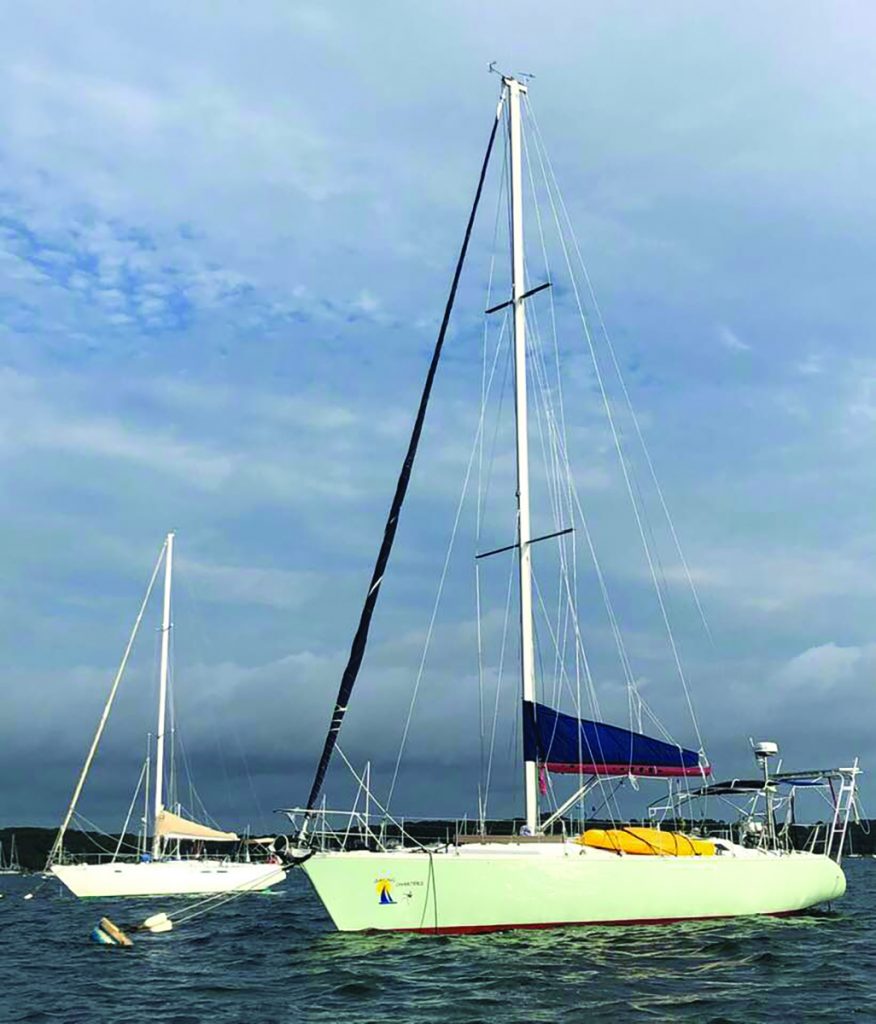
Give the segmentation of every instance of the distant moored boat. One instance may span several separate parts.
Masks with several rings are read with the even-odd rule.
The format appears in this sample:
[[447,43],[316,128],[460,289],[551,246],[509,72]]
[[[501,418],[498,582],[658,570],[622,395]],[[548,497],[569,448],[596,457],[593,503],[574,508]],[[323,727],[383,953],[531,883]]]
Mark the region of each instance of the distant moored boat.
[[[251,845],[256,842],[193,820],[164,806],[165,740],[167,720],[168,665],[171,624],[171,591],[174,533],[167,534],[134,627],[69,806],[50,853],[46,869],[78,897],[99,897],[210,894],[263,890],[284,880],[285,871],[273,853],[254,861],[250,856]],[[100,861],[72,859],[64,850],[64,837],[72,819],[162,562],[165,568],[158,707],[153,787],[151,843],[147,839],[150,756],[145,761],[138,786],[145,780],[146,806],[143,818],[142,847],[134,858],[120,853],[128,822],[124,825],[114,853]],[[203,852],[206,844],[222,844],[230,848],[243,850],[242,856],[222,857],[200,853],[183,855],[184,848]]]

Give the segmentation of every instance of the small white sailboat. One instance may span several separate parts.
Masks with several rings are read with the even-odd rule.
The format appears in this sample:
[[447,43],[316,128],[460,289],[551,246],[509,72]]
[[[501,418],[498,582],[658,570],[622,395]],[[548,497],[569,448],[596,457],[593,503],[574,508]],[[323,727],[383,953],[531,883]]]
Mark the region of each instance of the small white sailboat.
[[15,833],[10,838],[10,851],[8,861],[4,855],[3,845],[0,841],[0,875],[16,875],[22,873],[17,854]]
[[[503,76],[501,97],[435,351],[369,589],[307,805],[287,812],[298,829],[289,857],[301,866],[338,930],[379,930],[435,932],[468,932],[605,923],[655,923],[748,915],[786,915],[841,896],[847,887],[839,862],[850,814],[854,811],[857,761],[850,767],[789,778],[771,774],[767,763],[778,751],[773,743],[760,743],[754,751],[764,774],[744,791],[761,799],[762,811],[750,815],[731,837],[707,837],[618,824],[613,828],[572,830],[567,813],[604,780],[631,780],[637,787],[656,777],[676,784],[699,779],[699,789],[682,794],[686,800],[735,792],[734,783],[708,784],[711,767],[702,752],[635,731],[563,713],[538,699],[533,629],[532,550],[536,541],[570,532],[567,528],[539,538],[531,534],[527,401],[527,299],[549,285],[529,288],[525,280],[521,107],[528,85],[514,76]],[[323,784],[364,653],[370,622],[385,573],[493,144],[500,124],[507,132],[511,259],[511,299],[486,311],[508,308],[512,325],[517,477],[517,542],[500,550],[515,550],[519,588],[520,660],[524,825],[510,835],[458,834],[438,843],[419,840],[385,812],[378,826],[362,811],[332,812],[320,804]],[[797,851],[776,823],[775,798],[783,781],[795,787],[827,783],[836,794],[833,817],[819,848]],[[575,791],[544,814],[539,791],[549,778],[575,777]],[[366,774],[357,778],[371,807],[377,801]],[[673,820],[680,818],[680,803],[672,801]],[[335,813],[344,815],[338,828],[331,825]]]
[[[262,891],[284,880],[285,872],[273,854],[268,861],[250,861],[249,844],[235,833],[219,830],[189,819],[165,806],[165,737],[167,726],[167,701],[174,533],[169,533],[164,543],[70,803],[48,858],[47,869],[78,897],[102,897],[212,894]],[[127,820],[113,855],[104,861],[76,861],[64,852],[64,837],[72,819],[102,735],[162,562],[165,567],[153,799],[151,848],[147,849],[148,785],[148,756],[141,778],[147,777],[142,850],[134,858],[120,854]],[[183,843],[204,849],[204,844],[227,844],[229,848],[242,846],[247,851],[242,859],[201,855],[182,856]]]

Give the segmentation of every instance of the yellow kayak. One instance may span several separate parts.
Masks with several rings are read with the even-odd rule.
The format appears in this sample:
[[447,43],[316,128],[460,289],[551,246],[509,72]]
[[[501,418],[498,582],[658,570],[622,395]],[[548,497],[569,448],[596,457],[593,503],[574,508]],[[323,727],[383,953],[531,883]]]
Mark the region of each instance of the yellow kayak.
[[715,846],[711,840],[702,839],[675,832],[668,832],[646,827],[629,827],[614,829],[588,829],[575,840],[580,845],[637,855],[668,856],[714,856]]

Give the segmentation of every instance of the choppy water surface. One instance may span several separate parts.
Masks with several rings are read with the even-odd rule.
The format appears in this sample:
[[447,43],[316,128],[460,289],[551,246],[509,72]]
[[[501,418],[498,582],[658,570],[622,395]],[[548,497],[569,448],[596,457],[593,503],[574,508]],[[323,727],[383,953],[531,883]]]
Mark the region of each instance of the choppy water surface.
[[302,874],[294,872],[277,894],[242,898],[168,935],[135,935],[131,951],[89,943],[90,929],[105,912],[120,924],[140,920],[156,910],[173,910],[175,900],[77,902],[47,881],[30,902],[21,898],[39,884],[39,879],[0,877],[0,1022],[110,1023],[159,1020],[164,1024],[343,1021],[347,1024],[376,1021],[533,1022],[565,1019],[617,1020],[619,1012],[634,1012],[636,1021],[758,1022],[781,1021],[876,1021],[876,860],[846,861],[850,892],[833,910],[785,920],[768,919],[653,927],[595,928],[458,937],[392,936],[345,936],[335,933]]

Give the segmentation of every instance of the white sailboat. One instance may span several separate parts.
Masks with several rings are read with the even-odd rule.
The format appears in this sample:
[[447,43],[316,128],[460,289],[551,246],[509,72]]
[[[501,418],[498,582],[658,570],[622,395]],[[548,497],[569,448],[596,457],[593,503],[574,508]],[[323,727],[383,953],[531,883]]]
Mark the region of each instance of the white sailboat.
[[[169,532],[159,555],[146,593],[66,814],[49,855],[47,869],[78,897],[102,897],[213,894],[264,890],[284,879],[285,871],[272,855],[269,862],[227,857],[181,855],[182,844],[225,844],[249,848],[237,834],[216,829],[187,818],[165,806],[165,737],[167,726],[167,702],[174,534]],[[73,816],[97,749],[162,562],[165,567],[152,817],[153,831],[150,850],[146,850],[146,817],[144,813],[144,849],[133,859],[120,854],[122,836],[110,859],[96,862],[72,860],[64,851],[64,838]],[[149,757],[143,771],[148,776]]]
[[[450,296],[380,551],[307,806],[287,811],[298,827],[289,859],[300,865],[339,931],[478,932],[509,928],[535,928],[604,923],[654,923],[747,915],[786,915],[841,896],[847,885],[839,864],[848,818],[853,811],[857,765],[787,781],[800,786],[829,778],[838,788],[833,818],[818,848],[796,851],[776,824],[774,799],[783,780],[767,769],[776,745],[761,743],[755,751],[764,776],[748,790],[764,797],[764,811],[748,817],[733,837],[711,838],[629,827],[574,832],[562,816],[604,779],[700,779],[700,789],[685,796],[708,796],[710,767],[701,753],[627,729],[562,714],[538,700],[533,634],[532,545],[530,502],[526,300],[543,286],[529,290],[525,281],[521,127],[521,102],[528,84],[511,75],[502,78],[502,93]],[[335,829],[330,812],[320,802],[325,771],[332,755],[364,652],[370,622],[386,567],[496,132],[501,124],[508,134],[512,298],[505,304],[512,314],[516,417],[517,527],[516,552],[519,583],[520,663],[525,825],[512,835],[459,835],[438,843],[419,840],[385,814],[378,828],[356,806]],[[576,791],[547,814],[539,805],[539,780],[551,773],[578,776]],[[373,807],[376,800],[365,775],[359,781]]]
[[21,873],[21,868],[18,860],[15,835],[13,834],[10,840],[10,851],[8,861],[4,855],[3,845],[0,841],[0,875],[13,875]]

